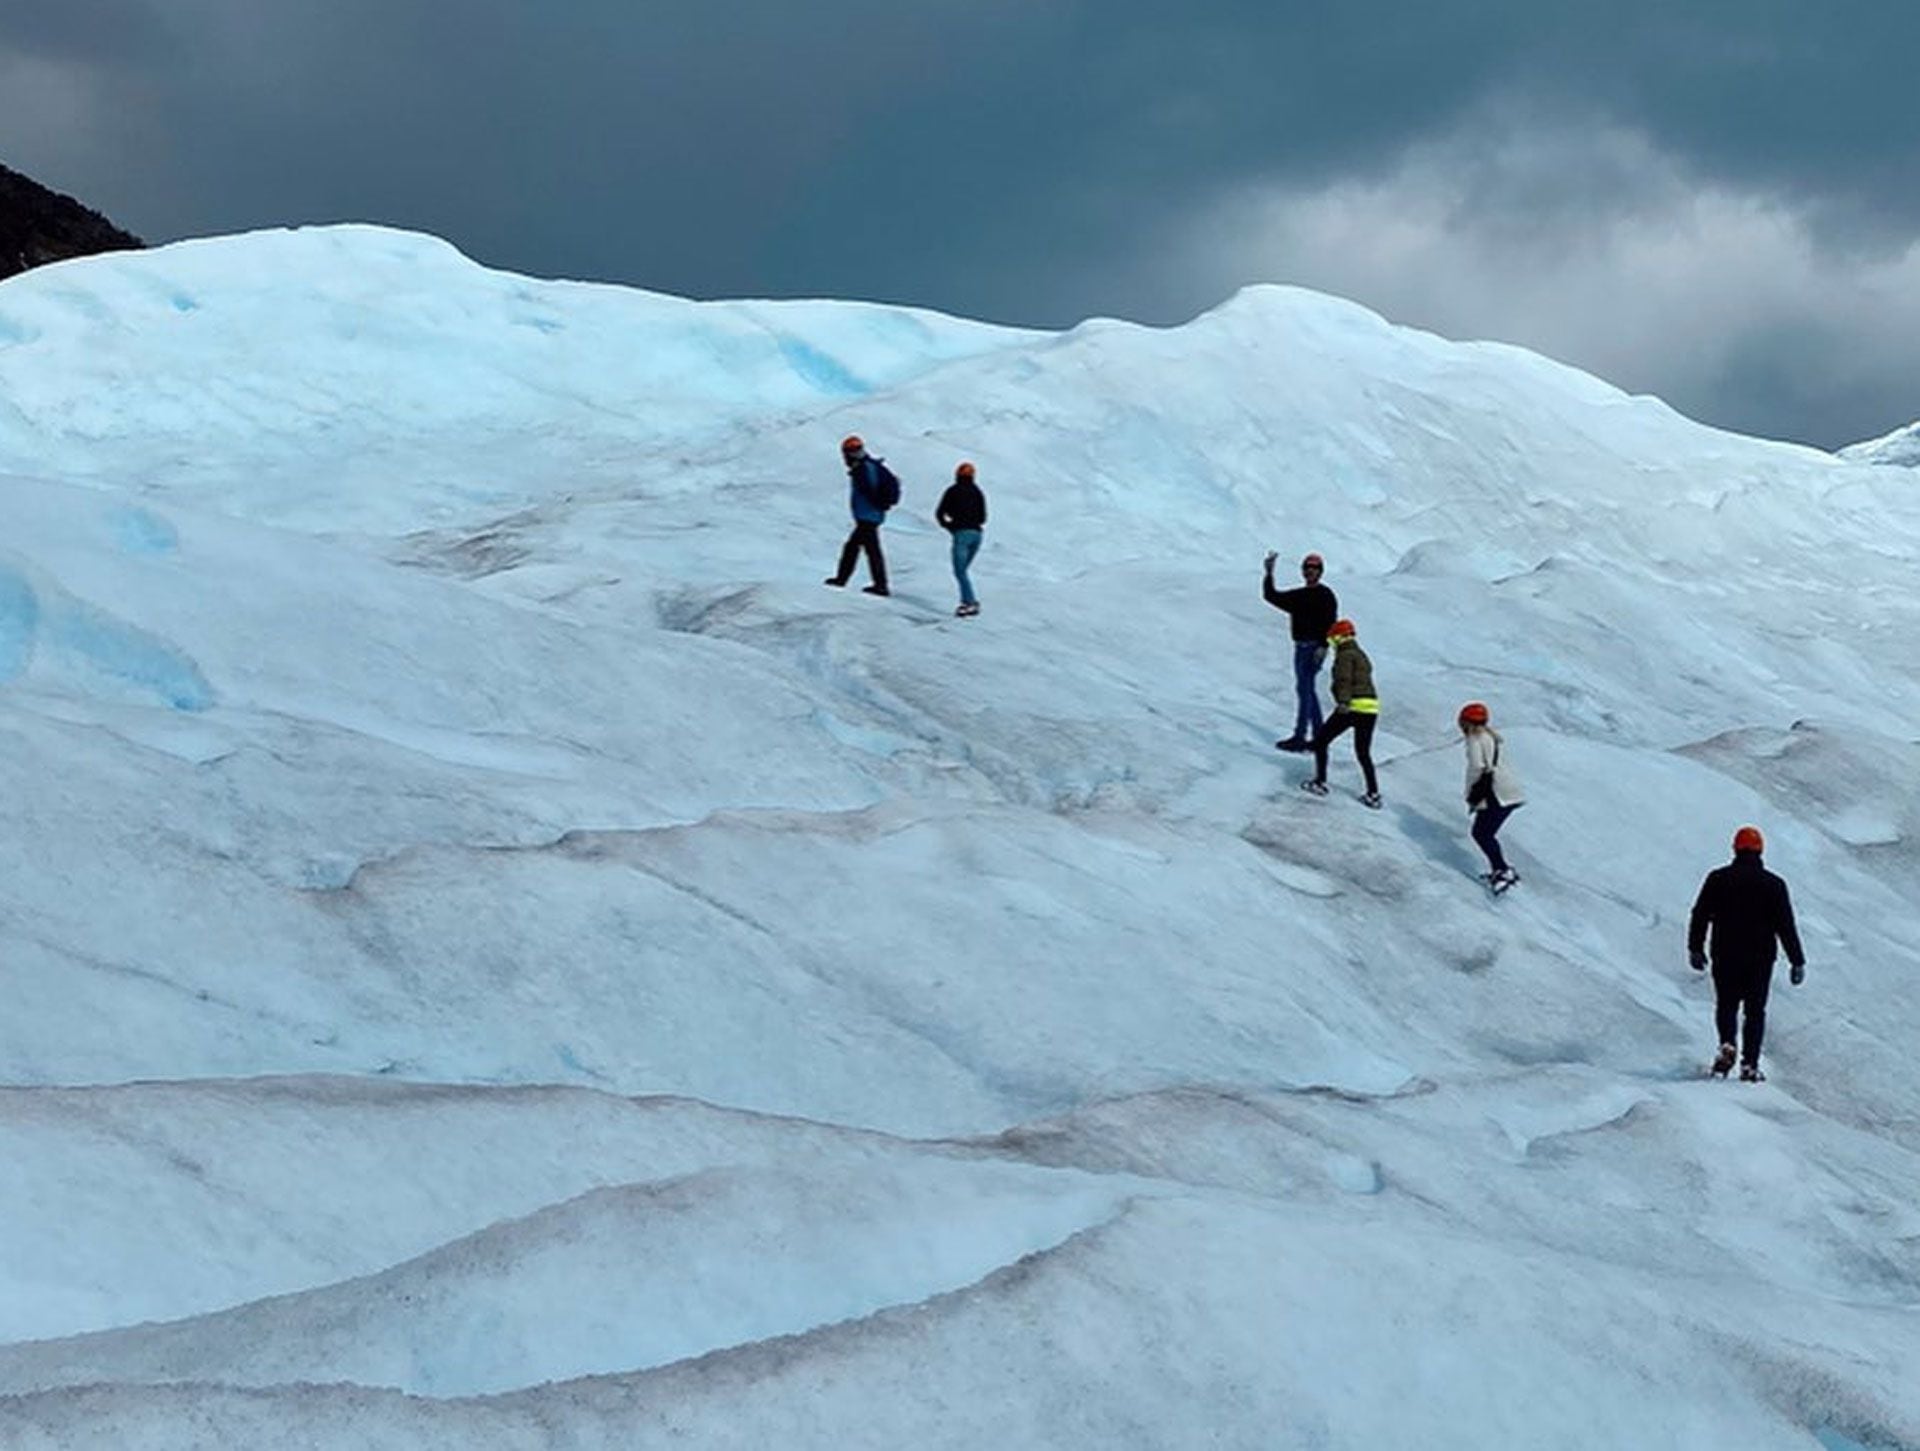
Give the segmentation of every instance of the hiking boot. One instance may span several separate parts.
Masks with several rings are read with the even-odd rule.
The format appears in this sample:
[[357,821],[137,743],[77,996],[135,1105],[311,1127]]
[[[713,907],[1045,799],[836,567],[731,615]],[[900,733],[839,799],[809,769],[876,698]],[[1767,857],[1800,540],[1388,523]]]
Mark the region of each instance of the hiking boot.
[[863,588],[862,593],[883,597],[890,597],[890,591],[886,586],[871,584]]
[[1383,803],[1381,795],[1377,792],[1370,791],[1362,795],[1359,799],[1364,806],[1373,809],[1380,809]]
[[1308,793],[1325,797],[1329,792],[1329,788],[1326,782],[1310,778],[1300,783],[1300,789]]
[[962,602],[954,611],[957,617],[969,618],[980,614],[980,607],[977,602],[971,603]]
[[1310,743],[1304,736],[1296,735],[1275,742],[1275,748],[1282,751],[1291,752],[1303,752],[1311,749]]
[[1722,1043],[1711,1065],[1710,1071],[1713,1076],[1724,1078],[1730,1073],[1737,1059],[1737,1049],[1732,1043]]
[[1757,1083],[1765,1081],[1765,1076],[1756,1063],[1742,1063],[1738,1077],[1742,1082]]
[[837,588],[844,587],[846,583],[844,579],[830,576],[823,581],[826,585]]

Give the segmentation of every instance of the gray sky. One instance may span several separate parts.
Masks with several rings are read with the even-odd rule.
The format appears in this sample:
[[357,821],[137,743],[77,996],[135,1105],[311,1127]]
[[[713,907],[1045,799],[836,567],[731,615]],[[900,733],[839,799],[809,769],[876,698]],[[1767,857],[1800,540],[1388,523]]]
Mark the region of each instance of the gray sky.
[[1532,346],[1727,427],[1834,447],[1920,416],[1920,0],[1186,0],[415,0],[6,0],[0,18],[0,160],[76,195],[152,241],[303,221],[367,220],[437,232],[483,262],[541,275],[610,279],[693,296],[827,296],[905,301],[990,319],[1056,327],[1095,313],[1161,323],[1189,318],[1250,281],[1295,282],[1352,297],[1404,322]]

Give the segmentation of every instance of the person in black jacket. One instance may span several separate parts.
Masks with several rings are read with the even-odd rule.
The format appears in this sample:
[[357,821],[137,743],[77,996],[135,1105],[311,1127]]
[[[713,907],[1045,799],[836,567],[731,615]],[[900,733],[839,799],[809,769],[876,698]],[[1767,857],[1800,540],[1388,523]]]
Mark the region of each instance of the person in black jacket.
[[1762,1081],[1759,1065],[1772,972],[1778,946],[1784,948],[1790,964],[1790,980],[1795,987],[1803,983],[1805,960],[1785,882],[1763,867],[1764,838],[1757,827],[1743,825],[1733,837],[1734,861],[1707,874],[1691,912],[1688,942],[1691,967],[1702,972],[1711,964],[1716,996],[1716,1024],[1721,1043],[1711,1071],[1723,1077],[1736,1061],[1735,1034],[1744,1007],[1744,1034],[1738,1054],[1743,1082]]
[[984,494],[977,485],[975,465],[970,462],[961,462],[956,468],[953,482],[943,494],[936,509],[935,519],[952,537],[952,567],[960,592],[960,602],[955,612],[958,617],[975,617],[981,610],[969,577],[969,566],[981,547],[987,510]]
[[1272,577],[1276,554],[1269,550],[1264,560],[1263,599],[1290,616],[1297,709],[1293,735],[1274,744],[1282,751],[1307,751],[1322,728],[1323,718],[1317,691],[1317,676],[1326,656],[1328,632],[1338,617],[1338,601],[1333,591],[1321,582],[1325,564],[1318,553],[1308,553],[1301,562],[1304,585],[1287,591],[1277,590]]

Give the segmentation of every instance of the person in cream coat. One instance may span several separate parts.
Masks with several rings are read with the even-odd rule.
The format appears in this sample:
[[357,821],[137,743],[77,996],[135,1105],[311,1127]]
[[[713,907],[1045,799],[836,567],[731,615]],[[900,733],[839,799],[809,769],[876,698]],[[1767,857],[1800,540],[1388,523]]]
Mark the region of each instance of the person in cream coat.
[[1464,739],[1466,762],[1465,800],[1473,818],[1472,836],[1486,857],[1490,871],[1483,878],[1495,894],[1503,892],[1519,881],[1519,876],[1507,862],[1497,836],[1508,818],[1524,801],[1520,783],[1507,760],[1502,736],[1491,726],[1489,709],[1483,702],[1474,701],[1462,706],[1457,720]]

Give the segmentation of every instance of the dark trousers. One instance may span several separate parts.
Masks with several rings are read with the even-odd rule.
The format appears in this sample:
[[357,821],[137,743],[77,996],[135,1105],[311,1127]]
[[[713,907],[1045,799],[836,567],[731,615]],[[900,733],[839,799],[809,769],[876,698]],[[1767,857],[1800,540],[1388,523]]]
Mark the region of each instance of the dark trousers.
[[1517,806],[1488,804],[1475,813],[1471,833],[1474,840],[1486,857],[1492,871],[1498,873],[1507,870],[1507,863],[1497,839],[1498,832]]
[[1348,729],[1353,730],[1355,754],[1364,774],[1367,792],[1378,793],[1377,779],[1371,755],[1371,744],[1377,721],[1373,714],[1337,710],[1315,736],[1313,742],[1316,767],[1316,779],[1324,783],[1327,777],[1329,744]]
[[836,574],[837,581],[843,584],[852,576],[858,554],[861,550],[865,551],[872,585],[883,590],[888,587],[886,565],[880,542],[879,531],[880,526],[877,522],[861,520],[856,522],[842,549]]
[[1740,1039],[1742,1063],[1757,1066],[1765,1033],[1767,1000],[1769,996],[1773,964],[1769,961],[1763,964],[1714,962],[1712,972],[1716,995],[1716,1026],[1722,1043],[1735,1043],[1741,1012],[1744,1007],[1744,1037]]

